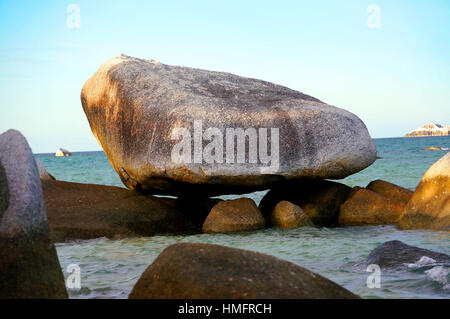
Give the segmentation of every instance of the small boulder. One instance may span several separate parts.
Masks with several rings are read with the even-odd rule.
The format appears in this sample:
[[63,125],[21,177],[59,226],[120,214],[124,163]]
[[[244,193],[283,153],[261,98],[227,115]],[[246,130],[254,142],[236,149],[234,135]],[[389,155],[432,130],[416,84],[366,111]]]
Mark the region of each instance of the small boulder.
[[350,194],[351,188],[343,184],[324,180],[303,180],[301,181],[283,183],[272,189],[264,196],[260,203],[259,208],[265,217],[269,217],[275,207],[280,201],[285,200],[301,207],[315,225],[324,226],[337,225],[340,205],[343,204]]
[[210,244],[190,243],[179,243],[167,247],[145,271],[140,278],[129,295],[130,299],[156,298],[187,299],[238,299],[261,299],[265,298],[282,299],[318,299],[331,298],[335,299],[354,298],[359,298],[344,288],[321,276],[297,265],[265,254],[239,249]]
[[38,168],[39,176],[41,180],[55,180],[55,177],[48,173],[47,171],[40,160],[36,158],[35,157],[36,164]]
[[406,206],[404,214],[399,223],[399,227],[403,229],[415,229],[419,228],[434,229],[450,229],[450,151],[430,167],[423,177],[410,200]]
[[152,196],[148,196],[123,188],[100,185],[73,183],[60,181],[43,180],[42,182],[45,200],[52,238],[56,243],[74,239],[86,239],[104,237],[126,237],[149,236],[164,233],[172,233],[184,231],[186,226],[185,218],[181,212],[167,204],[165,200]]
[[304,226],[312,226],[314,225],[311,221],[308,215],[298,206],[287,201],[280,201],[275,207],[272,213],[271,218],[271,222],[272,226],[282,228],[296,228]]
[[405,203],[393,198],[388,198],[372,191],[367,189],[360,189],[341,206],[339,216],[339,225],[373,225],[394,224],[398,222],[405,208]]
[[265,226],[265,221],[263,216],[257,207],[254,201],[248,198],[238,198],[238,199],[222,201],[215,205],[207,217],[203,225],[203,232],[208,233],[225,233],[263,229]]
[[10,130],[0,135],[0,251],[0,299],[9,298],[68,298],[64,278],[55,247],[51,240],[38,170],[34,157],[26,140],[19,131]]
[[393,198],[401,201],[405,203],[409,201],[413,194],[413,192],[407,189],[383,180],[376,180],[369,183],[366,188],[372,191],[389,198]]
[[445,254],[436,252],[421,248],[410,246],[398,240],[392,240],[384,243],[373,250],[372,250],[366,260],[366,264],[376,264],[382,268],[387,269],[392,269],[406,267],[407,265],[416,263],[422,259],[422,257],[427,257],[432,259],[437,263],[443,263],[450,264],[450,256]]

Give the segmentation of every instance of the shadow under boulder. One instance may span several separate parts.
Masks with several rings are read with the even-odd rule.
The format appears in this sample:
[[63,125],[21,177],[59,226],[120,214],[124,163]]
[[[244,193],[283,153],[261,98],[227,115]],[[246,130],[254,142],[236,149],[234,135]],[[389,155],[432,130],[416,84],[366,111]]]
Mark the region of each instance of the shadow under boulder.
[[190,243],[182,243],[172,245],[165,249],[145,271],[140,278],[129,295],[131,299],[155,298],[196,299],[243,298],[248,299],[271,298],[309,299],[326,298],[334,298],[338,299],[358,297],[346,289],[327,279],[306,269],[289,262],[265,254],[239,249],[210,244]]
[[343,184],[338,183],[325,180],[303,180],[299,181],[290,181],[279,185],[270,190],[263,198],[260,203],[259,208],[268,221],[272,212],[276,205],[281,201],[285,200],[301,207],[315,225],[322,226],[330,226],[337,225],[340,206],[343,204],[350,194],[351,188]]

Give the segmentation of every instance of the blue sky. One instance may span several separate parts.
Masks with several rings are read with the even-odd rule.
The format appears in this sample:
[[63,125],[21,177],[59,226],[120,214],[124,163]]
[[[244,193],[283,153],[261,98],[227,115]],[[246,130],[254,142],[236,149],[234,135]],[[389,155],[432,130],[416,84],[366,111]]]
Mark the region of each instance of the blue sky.
[[[373,137],[387,137],[400,136],[430,121],[450,126],[450,1],[415,1],[411,0],[369,1],[211,1],[10,1],[0,0],[0,133],[10,128],[19,129],[27,138],[34,152],[54,152],[59,146],[75,151],[100,149],[91,132],[80,103],[80,88],[104,61],[120,53],[143,58],[152,58],[167,64],[183,65],[233,73],[262,79],[290,87],[357,114],[366,124]],[[80,28],[69,28],[66,22],[69,15],[66,8],[74,2],[80,9]],[[369,28],[366,22],[370,14],[366,9],[371,3],[380,7],[380,28]]]

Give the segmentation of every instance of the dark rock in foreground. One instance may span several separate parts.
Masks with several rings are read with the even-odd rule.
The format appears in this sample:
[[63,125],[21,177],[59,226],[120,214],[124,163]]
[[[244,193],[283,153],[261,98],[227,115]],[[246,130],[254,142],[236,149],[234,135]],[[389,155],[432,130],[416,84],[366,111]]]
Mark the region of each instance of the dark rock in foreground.
[[373,250],[366,259],[366,264],[377,264],[382,268],[393,269],[401,267],[405,267],[405,264],[413,264],[419,261],[424,256],[432,259],[439,263],[450,263],[450,256],[445,254],[436,252],[421,248],[410,246],[398,240],[386,242]]
[[417,187],[412,197],[406,206],[405,211],[399,223],[400,228],[405,229],[416,229],[420,228],[431,229],[450,229],[450,151],[430,167],[425,174]]
[[[106,61],[84,85],[81,94],[81,101],[92,131],[125,185],[131,189],[157,194],[182,195],[189,193],[207,196],[231,193],[247,193],[268,188],[275,183],[287,179],[314,178],[343,178],[364,169],[375,161],[376,149],[364,123],[352,113],[324,103],[315,98],[279,85],[226,73],[163,64],[152,60],[145,60],[121,55]],[[227,129],[233,130],[238,128],[255,130],[254,145],[257,149],[251,162],[248,142],[243,153],[243,162],[237,162],[240,152],[234,143],[228,150],[226,144]],[[189,136],[183,161],[174,160],[172,154],[182,139],[177,134],[177,129],[186,129]],[[272,138],[279,143],[279,153],[276,148]],[[279,129],[279,138],[276,137],[275,129]],[[205,132],[210,129],[218,128],[214,131]],[[235,157],[229,160],[226,155]],[[213,160],[207,161],[209,155]]]
[[204,233],[227,233],[243,231],[247,231],[263,229],[265,226],[265,220],[254,201],[248,198],[238,198],[238,199],[222,201],[215,205],[212,209],[205,221],[202,228]]
[[209,244],[182,243],[168,246],[146,270],[136,284],[128,297],[133,299],[152,298],[195,299],[200,298],[216,299],[221,298],[283,298],[302,298],[306,299],[327,298],[359,298],[344,288],[321,276],[287,261],[263,254],[244,250]]
[[55,242],[60,242],[75,239],[86,239],[104,237],[126,237],[149,236],[162,233],[170,233],[184,231],[186,226],[186,220],[181,212],[167,204],[165,200],[152,196],[147,196],[123,188],[100,185],[73,183],[58,181],[43,180],[42,183],[52,237]]
[[0,298],[68,298],[63,275],[55,248],[50,238],[50,234],[38,171],[34,157],[26,140],[18,131],[10,130],[0,135],[0,257]]
[[351,188],[346,185],[329,181],[317,180],[303,180],[299,181],[293,181],[284,183],[270,190],[263,198],[260,203],[259,208],[265,217],[269,217],[275,207],[280,201],[285,200],[297,205],[301,207],[315,225],[324,226],[336,225],[338,222],[339,211],[341,204],[343,204],[350,194]]

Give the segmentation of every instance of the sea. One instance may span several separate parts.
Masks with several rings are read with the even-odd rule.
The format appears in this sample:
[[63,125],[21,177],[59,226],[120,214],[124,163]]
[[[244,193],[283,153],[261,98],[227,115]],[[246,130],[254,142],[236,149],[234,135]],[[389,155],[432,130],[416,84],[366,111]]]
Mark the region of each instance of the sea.
[[[81,288],[68,289],[70,298],[126,298],[143,272],[168,245],[181,242],[193,242],[217,244],[265,253],[300,265],[333,281],[364,298],[450,298],[450,265],[410,265],[394,271],[382,270],[380,274],[381,282],[379,288],[370,284],[372,272],[367,270],[364,260],[372,250],[386,241],[399,240],[407,244],[432,250],[450,255],[450,231],[418,230],[401,231],[394,226],[361,226],[357,227],[318,228],[306,227],[291,230],[271,228],[259,231],[233,234],[205,234],[161,235],[150,237],[119,239],[100,238],[89,240],[80,240],[55,244],[65,278],[70,280],[73,269],[69,265],[79,265]],[[348,185],[365,187],[372,180],[383,179],[414,191],[427,169],[450,150],[450,135],[442,137],[390,138],[374,139],[379,159],[366,169],[339,181]],[[36,154],[50,174],[63,181],[108,185],[124,187],[103,151],[93,152],[77,152],[69,157],[56,157],[52,154]],[[257,205],[266,192],[256,192],[250,194],[221,197],[228,199],[243,196],[253,198]],[[432,146],[440,147],[442,150],[425,150]]]

